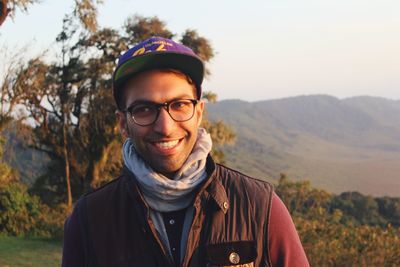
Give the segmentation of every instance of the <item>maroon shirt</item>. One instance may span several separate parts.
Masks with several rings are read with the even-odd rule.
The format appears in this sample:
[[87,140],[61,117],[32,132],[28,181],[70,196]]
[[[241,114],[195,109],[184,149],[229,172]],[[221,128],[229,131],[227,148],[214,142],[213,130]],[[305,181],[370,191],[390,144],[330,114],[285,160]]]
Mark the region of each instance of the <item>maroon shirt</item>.
[[[270,256],[273,266],[286,267],[309,266],[309,264],[305,254],[298,235],[291,217],[287,209],[279,197],[274,192],[272,198],[272,202],[269,226],[269,246]],[[84,248],[82,236],[82,231],[79,221],[79,212],[75,211],[65,222],[64,233],[64,239],[62,265],[64,267],[78,267],[85,266],[84,252]]]

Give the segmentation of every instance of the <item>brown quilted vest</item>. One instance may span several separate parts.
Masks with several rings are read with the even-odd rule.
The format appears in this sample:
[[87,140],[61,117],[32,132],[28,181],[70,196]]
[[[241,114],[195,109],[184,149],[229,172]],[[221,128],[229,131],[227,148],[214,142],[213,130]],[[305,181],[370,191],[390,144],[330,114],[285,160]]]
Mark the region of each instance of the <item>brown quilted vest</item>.
[[[195,213],[188,237],[186,253],[184,257],[182,266],[271,266],[268,248],[268,225],[273,187],[269,183],[248,177],[238,172],[213,162],[210,156],[207,163],[207,172],[209,176],[199,190],[193,203]],[[84,239],[86,266],[97,266],[101,267],[146,266],[171,267],[175,265],[160,240],[149,216],[148,208],[132,174],[125,170],[123,175],[106,185],[84,196],[80,201],[81,209],[81,222],[85,234]]]

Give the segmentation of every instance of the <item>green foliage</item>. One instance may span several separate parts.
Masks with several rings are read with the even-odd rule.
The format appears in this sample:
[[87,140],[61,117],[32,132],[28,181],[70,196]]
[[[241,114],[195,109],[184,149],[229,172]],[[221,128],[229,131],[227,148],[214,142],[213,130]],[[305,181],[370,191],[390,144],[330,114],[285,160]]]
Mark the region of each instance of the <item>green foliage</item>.
[[151,17],[145,17],[137,15],[127,19],[125,23],[125,30],[127,34],[126,39],[130,46],[145,40],[154,36],[158,36],[167,38],[171,38],[175,35],[171,31],[167,29],[165,21],[160,20],[157,16]]
[[[147,18],[136,16],[126,21],[122,33],[106,27],[90,34],[80,31],[72,16],[64,19],[63,28],[56,40],[60,50],[60,58],[54,62],[48,63],[39,58],[30,60],[29,64],[12,73],[2,88],[11,88],[10,92],[21,92],[15,102],[24,107],[27,117],[35,124],[31,146],[47,154],[51,160],[45,173],[37,179],[32,191],[41,196],[45,203],[53,206],[66,201],[72,206],[72,199],[91,189],[101,185],[119,174],[122,160],[120,151],[122,142],[114,112],[115,106],[111,88],[112,84],[111,77],[117,57],[130,46],[134,45],[146,38],[155,35],[159,35],[171,38],[175,35],[166,26],[164,22],[155,17]],[[200,36],[195,30],[187,30],[182,38],[194,51],[198,51],[207,63],[214,55],[208,40]],[[215,122],[205,121],[205,126],[210,132],[216,147],[231,142],[234,137],[233,131],[220,121]],[[14,100],[14,95],[10,93],[7,99]],[[218,160],[223,157],[221,152],[219,156]]]
[[206,100],[209,103],[216,103],[217,101],[217,95],[214,93],[210,91],[204,91],[202,94],[202,99]]
[[[217,120],[215,121],[209,120],[208,115],[207,109],[205,109],[203,115],[203,119],[201,125],[211,136],[213,142],[213,146],[211,154],[212,154],[213,158],[216,162],[224,164],[225,162],[225,155],[222,149],[224,145],[232,145],[235,141],[236,135],[233,129],[228,125],[221,120]],[[217,94],[210,92],[204,92],[202,96],[203,101],[204,99],[209,104],[214,104],[217,100]]]
[[75,0],[75,7],[74,12],[75,14],[79,19],[84,27],[88,30],[92,32],[96,31],[98,26],[97,19],[97,5],[102,3],[104,1],[102,0]]
[[312,266],[396,266],[400,261],[400,229],[389,226],[386,228],[375,227],[366,225],[357,226],[350,223],[342,224],[337,222],[335,215],[340,218],[340,214],[329,214],[322,210],[319,214],[312,219],[295,216],[294,220],[308,258]]
[[12,170],[10,166],[3,161],[3,152],[4,154],[3,148],[4,142],[4,138],[1,134],[1,131],[0,133],[0,184],[6,184],[13,180],[14,179],[14,175]]
[[340,222],[344,224],[350,223],[356,225],[365,225],[386,227],[390,224],[396,227],[400,226],[400,198],[391,198],[387,197],[375,198],[370,196],[366,196],[358,192],[344,192],[339,195],[331,194],[323,190],[317,189],[312,187],[309,181],[290,181],[285,174],[281,174],[281,176],[276,187],[276,191],[293,215],[298,215],[304,217],[315,218],[313,211],[322,209],[327,213],[332,215],[336,212],[340,211]]
[[[103,0],[74,0],[75,5],[74,10],[74,14],[80,21],[84,28],[89,31],[93,32],[97,29],[98,25],[97,20],[97,6],[103,3]],[[37,0],[10,0],[6,1],[2,0],[1,3],[7,4],[7,13],[5,13],[14,19],[17,8],[18,9],[24,12],[28,12],[31,5],[36,4],[43,1]],[[2,13],[1,19],[6,19]],[[0,25],[4,22],[1,20]]]
[[345,192],[338,196],[334,196],[331,203],[330,208],[333,209],[340,209],[343,213],[343,221],[352,221],[359,224],[364,224],[384,226],[388,225],[388,221],[383,218],[380,213],[378,203],[373,197],[369,196],[365,196],[357,192]]
[[379,212],[383,218],[384,218],[390,223],[394,226],[399,227],[400,227],[400,198],[384,197],[379,197],[381,198],[376,198],[379,208]]
[[64,223],[67,216],[71,213],[71,209],[68,205],[64,204],[60,204],[54,207],[50,207],[44,204],[41,204],[40,214],[37,222],[36,227],[33,232],[34,236],[58,238],[58,239],[63,237]]
[[225,163],[225,155],[223,151],[222,152],[222,147],[227,144],[233,144],[236,136],[235,133],[231,127],[222,121],[211,121],[204,117],[201,126],[204,127],[211,136],[213,142],[212,155],[215,161],[221,163]]
[[[389,224],[384,227],[372,226],[379,217],[372,211],[372,217],[366,217],[370,207],[375,207],[370,197],[365,197],[358,193],[349,193],[343,194],[347,200],[352,199],[349,194],[353,195],[355,202],[350,201],[342,206],[337,204],[337,196],[333,196],[326,192],[312,188],[310,182],[294,182],[289,180],[283,173],[276,190],[292,214],[296,226],[311,266],[396,266],[400,261],[400,229]],[[343,219],[347,216],[352,216],[353,220]]]
[[[181,39],[181,43],[187,46],[192,48],[193,50],[203,61],[208,62],[214,57],[214,52],[209,41],[205,38],[198,35],[197,31],[192,29],[187,29],[184,33]],[[207,67],[205,70],[206,77],[210,75],[211,73]]]
[[6,185],[12,181],[17,180],[18,176],[16,174],[9,165],[10,164],[5,163],[3,158],[4,156],[4,146],[6,139],[3,135],[4,134],[4,130],[10,123],[12,121],[9,116],[4,114],[2,108],[0,111],[0,186],[2,185]]
[[40,203],[39,198],[28,194],[26,186],[17,182],[13,182],[0,187],[0,232],[1,232],[13,235],[22,235],[36,231],[37,222],[40,216]]
[[63,222],[69,210],[65,206],[61,206],[51,209],[47,206],[41,203],[40,199],[36,196],[29,194],[27,186],[19,182],[15,181],[4,185],[0,185],[0,233],[17,236],[33,235],[44,236],[62,236],[62,228]]
[[276,192],[280,197],[292,214],[305,216],[309,215],[313,217],[316,210],[317,215],[322,209],[326,210],[331,199],[331,195],[327,192],[323,190],[316,189],[312,187],[310,181],[306,181],[294,182],[289,180],[285,174],[281,174],[278,184],[276,187]]

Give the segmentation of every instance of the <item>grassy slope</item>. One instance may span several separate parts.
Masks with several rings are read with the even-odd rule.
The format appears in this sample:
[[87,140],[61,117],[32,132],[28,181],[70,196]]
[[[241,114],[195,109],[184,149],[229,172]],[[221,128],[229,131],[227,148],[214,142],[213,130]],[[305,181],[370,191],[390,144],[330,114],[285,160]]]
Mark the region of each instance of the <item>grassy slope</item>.
[[311,180],[314,186],[336,193],[352,190],[356,190],[365,194],[399,196],[400,150],[400,102],[382,99],[370,98],[348,99],[346,101],[324,96],[290,98],[279,100],[250,103],[242,101],[223,101],[208,107],[211,119],[222,119],[233,127],[237,134],[237,143],[233,146],[224,148],[226,155],[227,165],[240,170],[249,175],[270,180],[278,179],[280,172],[286,173],[292,179],[304,179]]
[[61,266],[61,241],[56,240],[42,239],[36,238],[28,239],[17,237],[0,236],[0,267],[32,267]]
[[[237,134],[237,143],[233,146],[224,147],[227,165],[240,170],[249,175],[268,180],[276,180],[281,172],[288,174],[291,179],[309,179],[314,186],[336,193],[352,190],[356,190],[364,194],[399,196],[400,180],[400,100],[396,101],[370,97],[360,97],[341,100],[327,96],[305,96],[250,103],[238,100],[229,100],[207,105],[210,119],[221,119],[234,128]],[[7,142],[5,158],[21,173],[21,180],[29,183],[45,169],[46,157],[23,146],[22,143],[32,135],[29,130],[13,128],[9,133],[10,140]],[[22,139],[14,141],[15,131],[25,132]]]

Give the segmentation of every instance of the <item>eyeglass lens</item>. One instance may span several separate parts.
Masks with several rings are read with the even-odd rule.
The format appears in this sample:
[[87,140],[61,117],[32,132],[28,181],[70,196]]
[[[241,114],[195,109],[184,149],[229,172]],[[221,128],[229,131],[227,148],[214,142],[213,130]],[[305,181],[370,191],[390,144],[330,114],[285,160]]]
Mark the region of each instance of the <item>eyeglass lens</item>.
[[166,109],[173,120],[178,121],[186,121],[192,118],[194,114],[194,108],[197,101],[190,99],[178,99],[165,103],[161,104],[151,103],[140,103],[133,106],[128,109],[134,121],[139,125],[145,126],[153,123],[157,120],[161,107],[167,108]]

